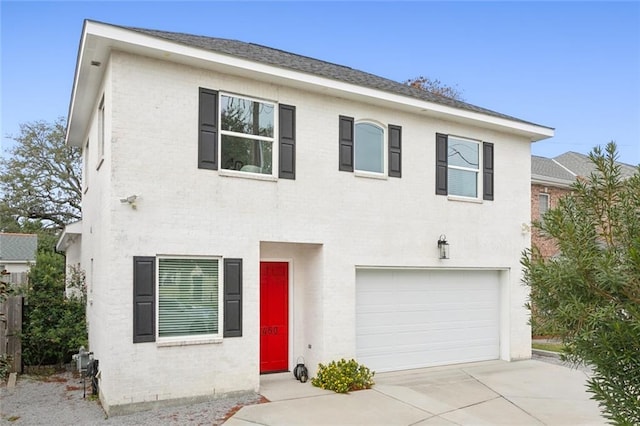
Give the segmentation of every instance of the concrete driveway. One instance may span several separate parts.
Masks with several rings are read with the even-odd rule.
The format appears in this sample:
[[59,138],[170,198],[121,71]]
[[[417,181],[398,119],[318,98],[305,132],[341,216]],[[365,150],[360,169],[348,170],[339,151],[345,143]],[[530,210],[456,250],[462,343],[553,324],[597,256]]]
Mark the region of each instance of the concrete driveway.
[[310,383],[303,384],[295,380],[291,373],[262,376],[260,393],[272,402],[244,407],[224,424],[230,426],[267,425],[271,426],[290,425],[550,425],[602,425],[606,423],[601,416],[596,402],[591,399],[585,388],[586,372],[535,360],[513,362],[495,361],[376,374],[374,389],[344,394],[338,394],[313,387]]

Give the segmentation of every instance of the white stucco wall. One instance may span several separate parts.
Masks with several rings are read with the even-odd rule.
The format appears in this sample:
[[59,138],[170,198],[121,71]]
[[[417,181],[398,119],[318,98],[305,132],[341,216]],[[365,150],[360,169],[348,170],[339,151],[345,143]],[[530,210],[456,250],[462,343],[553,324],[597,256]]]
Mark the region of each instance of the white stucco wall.
[[[106,407],[161,400],[259,389],[259,263],[261,259],[292,259],[295,310],[290,365],[302,354],[309,365],[355,355],[355,266],[502,269],[502,357],[507,360],[530,357],[530,335],[525,308],[526,289],[520,283],[520,252],[529,245],[529,234],[522,232],[522,223],[529,223],[530,146],[527,140],[515,136],[338,98],[115,52],[105,69],[106,146],[103,162],[97,170],[97,127],[94,121],[89,133],[88,187],[83,198],[83,266],[87,273],[90,345],[100,362],[102,399]],[[243,258],[243,336],[214,344],[160,347],[155,343],[132,343],[132,257],[163,254],[235,257]],[[221,172],[197,169],[198,86],[297,106],[296,180],[269,181],[223,176]],[[495,143],[495,201],[466,202],[435,195],[435,132],[457,135]],[[371,179],[338,170],[338,116],[342,115],[403,126],[402,178]],[[451,259],[439,261],[436,240],[444,233],[451,245]],[[133,194],[139,195],[135,209],[119,200]]]

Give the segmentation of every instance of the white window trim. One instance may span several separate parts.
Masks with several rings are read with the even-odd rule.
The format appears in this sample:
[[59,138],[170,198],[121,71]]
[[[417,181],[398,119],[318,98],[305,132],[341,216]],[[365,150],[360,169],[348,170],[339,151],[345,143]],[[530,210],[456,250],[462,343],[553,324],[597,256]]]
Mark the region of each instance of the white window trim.
[[[219,256],[201,256],[173,255],[163,254],[161,255],[156,255],[155,270],[155,290],[156,294],[155,301],[155,323],[156,345],[160,347],[165,346],[177,346],[216,343],[221,343],[223,340],[224,326],[224,265],[223,257]],[[218,260],[218,333],[209,335],[186,336],[168,337],[161,337],[159,334],[159,315],[160,291],[159,269],[160,259],[182,259],[187,260],[191,259],[210,260]]]
[[[551,199],[548,193],[539,193],[538,198],[538,220],[543,223],[543,217],[545,213],[549,211],[551,207],[550,204]],[[544,212],[542,211],[541,206],[540,199],[545,197],[546,201],[546,207]]]
[[[380,122],[372,119],[365,118],[354,121],[353,130],[354,133],[353,138],[353,154],[354,152],[353,165],[354,175],[358,177],[372,178],[384,180],[387,180],[388,176],[388,127]],[[382,172],[373,172],[364,170],[360,170],[356,168],[357,159],[356,155],[357,147],[356,149],[357,142],[356,131],[358,124],[370,124],[382,129],[383,134],[382,135]]]
[[[218,169],[219,175],[230,177],[239,177],[259,180],[274,181],[278,179],[279,161],[279,105],[276,101],[258,98],[230,92],[224,92],[220,91],[218,95],[218,115],[217,119],[219,124],[217,155],[220,162]],[[222,129],[222,100],[223,96],[239,98],[261,103],[272,105],[274,110],[273,137],[268,137],[235,132]],[[272,142],[272,170],[271,174],[264,174],[245,171],[225,169],[222,164],[222,136],[225,135]]]
[[[550,198],[548,193],[539,193],[539,201],[541,196],[542,197],[546,199],[545,206],[546,204],[545,212],[549,210],[550,208]],[[539,204],[539,213],[541,213],[540,208],[540,201]]]
[[452,138],[466,142],[473,143],[478,146],[478,167],[477,169],[461,166],[450,165],[448,160],[447,163],[447,186],[449,185],[448,178],[448,169],[454,169],[475,172],[477,176],[476,181],[476,197],[470,197],[453,194],[448,194],[448,198],[452,200],[463,201],[469,201],[482,203],[483,199],[482,195],[483,193],[483,178],[482,174],[483,172],[482,168],[483,160],[483,141],[476,140],[455,135],[448,135],[447,150],[447,155],[448,157],[449,143]]

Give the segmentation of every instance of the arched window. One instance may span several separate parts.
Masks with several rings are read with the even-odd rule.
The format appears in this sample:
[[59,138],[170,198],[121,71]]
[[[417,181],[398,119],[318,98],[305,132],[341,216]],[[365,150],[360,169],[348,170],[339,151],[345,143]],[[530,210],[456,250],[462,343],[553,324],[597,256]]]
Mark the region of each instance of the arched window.
[[360,122],[355,125],[355,170],[379,173],[384,173],[384,129],[381,127],[369,122]]

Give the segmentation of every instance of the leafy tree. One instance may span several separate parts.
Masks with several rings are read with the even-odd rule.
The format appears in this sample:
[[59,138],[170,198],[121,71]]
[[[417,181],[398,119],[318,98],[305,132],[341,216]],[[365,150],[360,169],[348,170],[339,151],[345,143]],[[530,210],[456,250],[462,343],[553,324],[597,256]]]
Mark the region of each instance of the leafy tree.
[[8,157],[0,159],[0,191],[4,194],[0,211],[3,227],[12,225],[9,217],[20,223],[26,220],[41,220],[43,224],[59,229],[72,222],[80,219],[81,185],[81,150],[75,147],[70,147],[65,144],[65,120],[61,117],[54,122],[37,121],[20,125],[20,134],[11,138],[17,143]]
[[404,84],[433,93],[437,95],[457,100],[463,101],[462,92],[455,87],[449,86],[443,83],[438,79],[433,79],[423,76],[419,76],[405,81]]
[[[78,297],[65,298],[65,278],[64,257],[53,250],[45,249],[41,247],[38,252],[35,265],[31,268],[29,275],[30,287],[27,292],[27,302],[22,336],[23,358],[26,365],[59,364],[68,362],[81,345],[87,347],[87,337],[85,317],[85,293]],[[72,276],[73,280],[83,280],[82,276]],[[84,289],[83,283],[76,283],[80,289]]]
[[522,262],[525,269],[524,282],[531,290],[531,302],[536,308],[536,313],[550,330],[554,330],[564,343],[564,358],[575,363],[584,363],[592,367],[593,375],[588,381],[588,389],[599,403],[605,416],[614,424],[640,424],[640,166],[632,177],[623,180],[617,160],[616,144],[611,141],[604,150],[596,147],[589,156],[597,170],[587,178],[578,180],[573,187],[573,193],[560,201],[557,207],[546,212],[543,222],[534,224],[549,238],[554,239],[561,251],[561,256],[544,260],[535,246],[523,255]]

